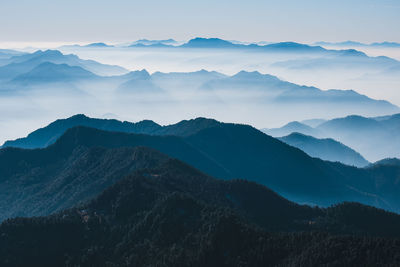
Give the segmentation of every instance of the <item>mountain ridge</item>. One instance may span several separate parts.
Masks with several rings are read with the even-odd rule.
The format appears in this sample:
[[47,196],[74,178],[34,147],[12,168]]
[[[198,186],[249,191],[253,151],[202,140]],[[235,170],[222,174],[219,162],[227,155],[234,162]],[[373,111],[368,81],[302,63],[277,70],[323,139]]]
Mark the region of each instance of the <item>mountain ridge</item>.
[[[393,193],[396,189],[396,176],[390,176],[386,167],[376,170],[360,169],[340,164],[312,158],[302,151],[286,144],[265,134],[250,126],[237,124],[228,124],[206,119],[200,119],[185,122],[182,127],[166,127],[169,130],[158,135],[154,133],[151,135],[105,131],[81,126],[69,129],[52,145],[43,150],[48,151],[59,151],[58,154],[69,155],[74,147],[99,147],[112,148],[146,146],[183,161],[212,176],[223,179],[244,178],[267,186],[287,198],[302,203],[311,203],[325,206],[342,201],[355,201],[394,211],[400,209],[397,205],[398,197]],[[9,152],[14,151],[23,158],[25,153],[36,153],[44,149],[25,150],[17,150],[9,148],[4,148],[0,150],[8,161],[16,158]],[[156,131],[164,129],[157,127]],[[292,168],[287,168],[288,163]],[[188,124],[193,126],[187,128]]]

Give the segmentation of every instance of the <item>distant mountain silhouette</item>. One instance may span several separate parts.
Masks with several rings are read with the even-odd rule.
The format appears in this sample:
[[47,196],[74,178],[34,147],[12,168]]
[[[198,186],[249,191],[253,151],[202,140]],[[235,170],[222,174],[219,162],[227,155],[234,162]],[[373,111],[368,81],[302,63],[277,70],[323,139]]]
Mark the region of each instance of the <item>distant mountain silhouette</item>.
[[354,149],[365,157],[369,161],[376,161],[384,158],[393,157],[400,157],[400,145],[400,141],[397,132],[400,131],[400,114],[377,117],[371,117],[371,118],[355,115],[329,120],[319,124],[314,129],[310,126],[299,125],[298,122],[293,122],[281,128],[271,129],[263,129],[265,132],[274,136],[283,136],[295,132],[320,138],[332,138]]
[[266,129],[262,129],[262,131],[272,136],[277,137],[281,137],[289,135],[294,132],[301,133],[305,135],[318,136],[320,135],[318,131],[310,126],[307,125],[296,121],[294,121],[287,124],[280,128]]
[[31,54],[27,54],[15,56],[11,57],[7,65],[0,67],[0,79],[6,79],[10,80],[15,77],[22,74],[30,71],[41,64],[47,62],[57,64],[66,64],[70,66],[74,66],[83,68],[98,75],[110,75],[123,74],[129,72],[122,67],[102,64],[92,60],[83,60],[75,55],[63,55],[60,51],[56,50],[49,50],[43,51],[39,50]]
[[9,63],[9,59],[17,55],[21,55],[25,54],[24,52],[16,51],[17,50],[5,49],[0,49],[0,66],[1,66],[5,65]]
[[205,38],[197,37],[180,46],[184,48],[214,48],[218,49],[225,48],[244,49],[249,50],[271,52],[278,52],[276,51],[285,52],[311,52],[326,53],[327,50],[319,46],[313,46],[292,42],[283,42],[264,45],[252,44],[247,44],[235,43],[221,39],[217,38]]
[[[400,129],[400,113],[383,119],[366,118],[361,116],[350,116],[343,118],[336,119],[325,122],[317,127],[318,130],[325,132],[325,134],[350,146],[358,151],[368,159],[371,161],[389,157],[398,157],[400,147],[396,144],[400,144],[399,136],[396,134]],[[370,139],[372,135],[374,138]]]
[[298,71],[305,70],[316,70],[320,71],[330,69],[332,72],[339,69],[343,70],[347,67],[358,69],[362,68],[367,70],[381,72],[393,68],[398,68],[400,65],[399,61],[385,56],[371,57],[360,51],[353,49],[348,49],[346,50],[336,50],[334,53],[333,50],[328,50],[331,55],[332,56],[326,57],[307,58],[293,59],[279,62],[275,62],[272,66],[275,67]]
[[101,48],[108,47],[114,47],[114,46],[106,44],[107,43],[103,43],[99,42],[101,43],[92,43],[84,46],[87,47],[97,47]]
[[237,45],[232,43],[218,38],[202,38],[198,37],[190,40],[185,44],[184,44],[180,47],[193,48],[234,48],[239,46]]
[[[216,72],[203,70],[185,73],[162,73],[158,72],[151,74],[144,70],[130,72],[89,60],[83,60],[74,55],[65,55],[55,49],[10,57],[11,63],[0,67],[0,92],[6,94],[35,90],[47,89],[50,82],[58,83],[48,90],[56,92],[66,92],[70,94],[76,91],[79,96],[86,94],[90,96],[97,90],[105,89],[118,99],[127,94],[137,100],[159,98],[168,106],[172,108],[180,104],[185,105],[191,103],[202,106],[206,103],[216,110],[235,107],[239,105],[251,105],[247,112],[251,115],[255,112],[270,112],[277,109],[284,109],[286,120],[294,115],[300,120],[311,117],[310,110],[324,110],[320,113],[320,117],[339,117],[349,114],[380,115],[400,112],[398,107],[386,101],[376,100],[351,90],[321,90],[315,87],[303,86],[288,82],[271,75],[252,72],[241,71],[236,74],[229,76]],[[60,66],[52,68],[50,63],[60,65],[68,65],[70,70],[61,70]],[[89,77],[88,73],[84,74],[83,70],[89,71],[97,76]],[[109,76],[114,73],[123,74]],[[84,76],[85,83],[81,83]],[[72,73],[73,68],[76,73]],[[98,76],[104,74],[108,76]]]
[[[346,46],[362,46],[360,45],[336,45],[341,50],[327,49],[321,46],[336,46],[323,42],[312,44],[305,44],[293,42],[287,42],[269,43],[267,42],[251,43],[236,41],[231,41],[218,38],[210,38],[196,37],[182,44],[171,39],[165,40],[151,40],[143,39],[131,43],[118,45],[123,47],[140,48],[164,48],[173,49],[177,48],[188,49],[233,49],[247,51],[261,52],[298,53],[306,53],[322,55],[343,57],[350,56],[362,56],[369,58],[365,53],[352,49],[346,49]],[[396,43],[375,43],[374,46],[388,47],[390,46],[395,47]]]
[[45,62],[37,66],[29,72],[19,75],[12,80],[12,82],[23,83],[29,83],[27,84],[36,83],[64,82],[75,81],[90,79],[94,79],[99,77],[94,74],[80,67],[74,66],[70,66],[66,64],[54,64],[49,62]]
[[[151,135],[143,135],[116,133],[118,126],[126,132],[140,132],[136,127],[142,123],[132,125],[128,123],[115,122],[114,127],[109,120],[95,120],[96,123],[85,123],[85,125],[106,129],[111,132],[105,132],[88,128],[78,128],[70,129],[56,144],[70,150],[77,146],[92,147],[107,147],[111,148],[124,147],[148,146],[172,157],[177,158],[213,176],[226,179],[243,178],[268,186],[273,190],[295,201],[323,205],[330,205],[339,201],[355,201],[391,210],[400,210],[398,199],[396,195],[388,194],[385,188],[389,188],[390,192],[398,188],[392,176],[387,176],[385,168],[372,172],[367,169],[360,169],[312,158],[300,150],[271,137],[249,126],[243,125],[221,123],[213,120],[200,118],[194,120],[184,121],[175,125],[162,127],[151,122],[145,123],[146,127],[139,127],[142,133],[146,133]],[[84,123],[70,123],[73,121],[83,119],[78,117],[73,120],[60,121],[54,124],[54,133],[45,128],[34,133],[26,139],[19,140],[14,144],[22,144],[26,147],[32,147],[29,140],[38,140],[38,144],[44,145],[54,142],[59,134],[68,127],[62,124],[77,125]],[[3,151],[5,158],[12,159],[6,147]],[[378,179],[383,183],[378,186]],[[92,119],[83,118],[84,121]],[[13,145],[10,143],[5,146]]]
[[130,47],[162,47],[176,45],[178,42],[173,39],[160,40],[156,40],[140,39],[128,45]]
[[330,139],[319,139],[299,133],[294,132],[287,136],[278,139],[290,145],[298,148],[302,150],[312,157],[316,157],[322,159],[336,162],[340,162],[344,164],[352,166],[363,167],[367,166],[370,163],[362,157],[359,153],[341,143],[329,138]]
[[234,96],[238,94],[244,99],[253,97],[255,101],[271,104],[288,105],[289,107],[283,107],[288,108],[292,105],[300,106],[304,105],[304,108],[298,108],[299,110],[310,109],[310,105],[314,105],[315,109],[319,109],[323,107],[328,108],[333,111],[343,110],[347,110],[351,112],[365,110],[364,107],[369,106],[370,110],[385,110],[389,113],[397,112],[400,109],[387,101],[378,100],[374,100],[358,93],[352,90],[321,90],[315,87],[301,86],[296,84],[281,80],[274,76],[266,74],[262,74],[256,71],[252,72],[242,71],[230,77],[224,77],[206,82],[199,89],[205,91],[230,93]]
[[168,73],[156,72],[151,75],[151,79],[153,83],[162,88],[173,91],[182,89],[186,90],[190,90],[194,91],[201,87],[204,84],[210,81],[216,80],[227,77],[227,76],[221,73],[213,71],[200,70],[195,72],[174,72]]
[[399,263],[399,230],[400,216],[355,203],[346,203],[326,209],[313,208],[292,203],[277,195],[265,187],[246,181],[222,181],[214,179],[176,160],[168,160],[158,166],[137,171],[121,180],[89,202],[47,217],[10,219],[0,225],[0,265],[5,266],[58,266],[69,265],[92,266],[121,265],[136,266],[302,266],[335,265],[348,266],[363,265],[368,266],[395,265]]
[[151,94],[158,93],[162,93],[165,91],[152,82],[150,74],[145,70],[141,71],[131,72],[125,75],[124,76],[129,79],[128,80],[122,83],[117,89],[119,92],[124,93],[138,93],[145,94],[149,93]]
[[392,42],[376,42],[368,44],[363,43],[359,42],[350,41],[346,41],[344,42],[333,43],[331,42],[319,42],[315,43],[315,45],[328,46],[348,47],[375,47],[392,48],[396,48],[400,47],[400,43]]
[[328,120],[322,119],[309,119],[301,121],[301,123],[307,125],[311,127],[315,127],[327,121]]

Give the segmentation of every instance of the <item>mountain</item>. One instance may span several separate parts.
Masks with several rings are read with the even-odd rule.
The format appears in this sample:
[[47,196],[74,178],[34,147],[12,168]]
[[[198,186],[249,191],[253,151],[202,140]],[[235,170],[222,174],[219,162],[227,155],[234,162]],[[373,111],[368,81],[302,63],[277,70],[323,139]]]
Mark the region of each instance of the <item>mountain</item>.
[[400,113],[391,115],[376,117],[365,117],[357,115],[352,115],[345,117],[325,121],[319,124],[314,128],[310,126],[306,126],[297,122],[293,122],[280,128],[272,129],[263,129],[263,131],[274,136],[282,136],[287,135],[293,132],[297,132],[319,138],[332,138],[354,149],[364,156],[367,160],[372,162],[389,157],[399,157],[400,145],[400,141],[397,133],[400,129]]
[[358,42],[350,41],[346,41],[344,42],[333,43],[329,42],[318,42],[314,44],[316,45],[325,46],[329,46],[348,47],[375,47],[392,48],[396,48],[400,47],[400,44],[395,42],[376,42],[368,44]]
[[118,179],[126,175],[131,171],[140,167],[148,167],[155,166],[158,162],[163,160],[163,156],[139,147],[147,146],[167,154],[172,157],[184,159],[199,168],[209,173],[214,173],[220,176],[227,176],[226,170],[219,166],[205,155],[180,138],[172,136],[161,137],[136,134],[132,135],[121,133],[101,131],[90,128],[77,127],[69,130],[54,144],[44,149],[27,150],[15,148],[5,148],[0,150],[0,191],[3,195],[0,201],[0,220],[18,216],[34,216],[47,215],[55,211],[74,205],[99,193]]
[[7,64],[9,59],[14,56],[18,55],[22,55],[26,53],[18,51],[15,50],[7,49],[0,49],[0,66]]
[[235,42],[235,43],[221,39],[217,38],[203,38],[197,37],[180,46],[180,47],[185,48],[210,48],[214,49],[229,48],[241,49],[258,51],[269,52],[311,52],[324,53],[328,51],[319,46],[313,46],[292,42],[286,42],[274,43],[265,45],[251,44],[243,44]]
[[319,132],[315,129],[312,127],[300,122],[294,121],[287,124],[280,128],[267,129],[267,128],[261,130],[265,133],[275,137],[281,137],[289,135],[292,133],[301,133],[305,135],[318,136]]
[[[331,69],[331,72],[336,71],[343,70],[347,68],[377,72],[383,72],[400,66],[400,61],[384,56],[371,57],[360,51],[352,49],[346,50],[337,50],[335,52],[330,52],[331,55],[324,57],[308,58],[292,59],[276,62],[271,65],[274,67],[290,70],[295,70],[300,71],[313,70],[322,72],[324,70]],[[335,51],[335,50],[327,50],[330,51]]]
[[311,266],[330,265],[351,266],[360,265],[371,266],[399,264],[399,231],[396,227],[400,222],[400,216],[355,203],[346,203],[326,209],[321,209],[298,205],[282,198],[263,186],[241,180],[229,181],[216,180],[176,160],[168,160],[157,167],[137,171],[116,183],[91,201],[47,217],[27,218],[18,218],[5,221],[0,226],[0,262],[2,266],[182,266]]
[[109,45],[105,43],[99,42],[101,43],[93,43],[83,46],[85,47],[98,48],[113,47],[115,46]]
[[8,141],[3,144],[3,147],[15,147],[32,149],[33,148],[43,148],[52,144],[69,129],[78,126],[85,126],[103,130],[106,130],[118,132],[139,133],[151,133],[162,127],[152,121],[143,121],[136,123],[132,123],[125,121],[123,122],[111,119],[97,119],[89,118],[82,114],[78,114],[67,119],[61,119],[54,122],[43,128],[37,130],[31,133],[26,137],[11,141]]
[[303,86],[281,80],[274,76],[266,74],[262,74],[256,71],[252,72],[242,71],[230,77],[224,77],[206,82],[199,89],[203,91],[218,93],[227,99],[232,98],[238,98],[242,101],[250,101],[257,103],[273,104],[281,106],[279,108],[291,109],[295,106],[300,110],[307,110],[311,109],[311,105],[318,110],[323,107],[327,110],[338,111],[345,110],[351,113],[365,112],[367,105],[371,111],[377,112],[385,110],[389,113],[397,112],[400,108],[386,101],[371,99],[352,90],[321,90],[315,87]]
[[368,45],[360,42],[350,41],[338,42],[334,43],[330,42],[325,42],[321,41],[323,42],[318,42],[314,43],[314,45],[325,46],[333,46],[354,47],[359,47],[366,46]]
[[198,118],[190,120],[184,120],[175,124],[165,126],[158,128],[151,134],[160,135],[175,136],[186,137],[194,135],[202,131],[207,129],[216,127],[219,128],[224,126],[218,121],[212,119],[202,118]]
[[15,77],[22,74],[30,71],[41,64],[47,62],[57,64],[65,64],[72,66],[80,67],[84,69],[94,73],[98,75],[106,75],[104,76],[124,74],[128,72],[127,70],[122,67],[102,64],[92,60],[84,60],[72,54],[68,55],[63,55],[60,51],[56,50],[49,50],[43,51],[39,50],[33,53],[15,56],[12,57],[8,60],[8,64],[0,67],[0,79],[5,79],[10,80]]
[[[201,118],[193,120],[184,121],[175,125],[150,127],[146,135],[113,132],[113,128],[106,124],[107,120],[99,120],[100,125],[105,124],[104,128],[111,131],[104,131],[88,128],[74,128],[67,131],[53,146],[48,147],[42,151],[64,148],[70,151],[81,146],[89,148],[96,147],[114,148],[144,146],[155,149],[172,157],[183,161],[214,177],[226,179],[241,178],[256,182],[267,186],[276,192],[294,201],[328,206],[341,201],[355,201],[389,210],[396,211],[400,210],[398,194],[393,193],[398,190],[397,177],[388,173],[385,167],[375,170],[357,168],[313,158],[299,150],[246,125],[221,123],[217,121]],[[28,146],[30,140],[35,136],[44,138],[39,140],[42,145],[56,139],[42,133],[49,132],[45,128],[21,142]],[[19,157],[9,155],[8,148],[3,148],[3,159],[21,161],[22,166],[26,165],[28,161],[25,149]],[[25,176],[30,177],[31,171],[28,167]],[[9,176],[3,175],[4,179]],[[8,175],[13,175],[11,171]]]
[[309,126],[314,128],[323,123],[327,121],[328,120],[322,119],[306,119],[308,120],[304,120],[300,122],[302,123]]
[[400,159],[396,158],[385,158],[387,159],[383,159],[376,162],[370,165],[371,166],[383,165],[386,166],[396,166],[400,167]]
[[13,82],[27,84],[40,83],[64,82],[85,80],[98,78],[98,76],[80,67],[74,66],[70,66],[66,64],[54,64],[49,62],[45,62],[37,66],[29,72],[17,76],[11,81]]
[[[159,46],[160,47],[165,46],[169,46],[176,45],[179,43],[173,39],[160,40],[156,40],[140,39],[128,45],[128,47],[141,47],[139,46],[148,47],[155,47]],[[120,45],[123,46],[127,46],[125,45]]]
[[162,88],[171,91],[177,91],[181,90],[190,91],[195,91],[199,89],[202,85],[210,81],[216,80],[227,77],[227,76],[219,72],[213,71],[199,70],[201,71],[189,72],[172,72],[168,73],[156,72],[151,75],[151,79],[153,83]]
[[[337,140],[355,149],[363,155],[370,161],[374,161],[389,157],[397,157],[399,156],[400,142],[397,132],[400,128],[400,114],[395,114],[385,119],[381,118],[380,119],[368,118],[360,116],[350,116],[331,120],[319,125],[316,129]],[[374,139],[370,139],[372,135]]]
[[359,153],[341,143],[329,138],[330,139],[319,139],[299,133],[294,132],[289,135],[278,139],[290,145],[298,148],[305,152],[310,156],[319,158],[325,160],[337,162],[340,162],[347,165],[359,167],[365,167],[370,163],[362,157]]
[[117,90],[121,93],[127,94],[128,93],[154,94],[164,93],[164,90],[152,82],[150,74],[145,70],[141,70],[143,71],[138,71],[129,73],[124,76],[129,77],[129,79],[118,86]]
[[[241,71],[230,76],[218,72],[202,70],[184,73],[164,73],[156,72],[151,74],[144,70],[127,72],[121,75],[106,76],[99,76],[98,73],[113,73],[112,68],[99,63],[83,60],[74,55],[64,55],[58,51],[48,50],[25,55],[10,57],[12,62],[7,65],[0,67],[0,94],[9,95],[37,90],[47,90],[48,97],[52,97],[59,92],[66,93],[72,101],[83,102],[82,95],[86,95],[87,101],[91,102],[101,98],[107,106],[126,105],[129,110],[133,106],[148,108],[143,102],[159,101],[166,110],[177,114],[185,106],[204,116],[210,113],[221,114],[218,118],[222,120],[227,120],[227,114],[232,114],[236,121],[260,125],[264,124],[268,116],[254,116],[261,113],[270,114],[276,110],[284,110],[277,119],[269,118],[275,122],[279,121],[302,120],[316,116],[315,110],[319,111],[317,115],[321,118],[328,118],[341,117],[350,114],[359,114],[365,116],[375,116],[400,112],[398,107],[386,101],[372,99],[366,96],[351,90],[322,90],[316,87],[304,86],[285,81],[275,76],[256,72]],[[57,69],[48,67],[50,63],[60,65]],[[91,78],[83,70],[89,71],[95,75]],[[41,109],[41,106],[35,106],[34,109]],[[80,94],[73,95],[75,91]],[[50,88],[49,82],[53,83]]]
[[202,38],[198,37],[188,41],[186,44],[181,45],[181,47],[188,48],[231,48],[242,47],[242,45],[232,44],[234,43],[217,38]]
[[[89,148],[83,146],[75,147],[70,151],[53,148],[46,150],[30,150],[26,151],[15,149],[8,149],[0,151],[0,159],[2,168],[7,166],[7,170],[1,170],[2,181],[0,183],[0,189],[2,197],[0,222],[8,218],[22,216],[39,216],[48,215],[56,211],[71,207],[81,202],[92,198],[114,183],[123,176],[136,169],[156,166],[166,158],[158,152],[143,148],[127,148],[107,149],[98,147]],[[25,164],[20,160],[26,159]]]
[[290,51],[295,52],[293,51],[300,52],[325,52],[327,51],[323,48],[319,46],[311,46],[309,45],[292,42],[282,42],[278,43],[268,44],[264,46],[265,49],[277,51]]

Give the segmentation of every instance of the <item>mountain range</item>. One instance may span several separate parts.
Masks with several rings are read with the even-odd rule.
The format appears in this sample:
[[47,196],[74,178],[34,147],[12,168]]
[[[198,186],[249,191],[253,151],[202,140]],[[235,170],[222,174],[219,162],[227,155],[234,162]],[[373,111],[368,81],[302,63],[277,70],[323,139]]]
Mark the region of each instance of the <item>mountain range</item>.
[[329,46],[346,47],[369,47],[388,48],[400,48],[400,43],[392,42],[376,42],[368,44],[359,42],[351,41],[347,41],[343,42],[334,43],[330,42],[318,42],[313,45],[325,46]]
[[[77,91],[79,98],[83,95],[91,96],[88,101],[94,98],[104,99],[108,105],[119,104],[130,96],[135,104],[141,104],[142,97],[146,95],[161,99],[166,106],[172,111],[176,108],[183,105],[190,105],[194,109],[204,107],[205,103],[217,113],[228,108],[235,112],[245,106],[247,111],[236,116],[243,116],[245,120],[259,125],[263,121],[262,117],[257,117],[252,114],[263,112],[267,114],[276,109],[284,110],[280,116],[303,119],[311,116],[310,110],[320,110],[320,117],[339,117],[348,114],[360,114],[366,116],[373,116],[394,113],[400,111],[398,107],[386,101],[371,99],[352,90],[324,90],[314,87],[297,85],[280,79],[275,76],[256,72],[241,71],[231,76],[216,72],[204,70],[186,73],[165,73],[157,72],[150,74],[145,70],[129,72],[119,67],[101,64],[91,60],[83,60],[74,55],[65,55],[55,49],[16,56],[9,57],[9,63],[0,67],[0,92],[4,95],[9,95],[47,89],[46,96],[50,97],[58,92],[66,92],[69,97],[74,97]],[[117,73],[122,75],[111,75]]]
[[369,163],[364,157],[354,150],[330,138],[324,139],[318,139],[311,136],[305,135],[300,133],[292,132],[290,135],[278,138],[282,141],[290,145],[298,148],[305,152],[310,156],[319,158],[325,160],[337,162],[352,166],[363,167],[367,166]]
[[297,132],[320,138],[332,138],[356,150],[368,160],[372,162],[391,157],[400,157],[399,139],[397,133],[400,129],[400,114],[377,117],[364,117],[355,115],[329,120],[322,123],[313,128],[313,127],[297,122],[293,122],[286,125],[281,128],[271,129],[263,129],[263,131],[274,136],[278,137],[287,135],[293,132]]
[[0,68],[0,80],[9,80],[19,75],[23,74],[32,70],[36,67],[43,63],[66,64],[70,66],[79,67],[99,75],[115,75],[127,73],[128,71],[122,67],[102,64],[92,60],[84,60],[72,54],[66,55],[57,50],[47,50],[45,51],[39,50],[33,53],[13,56],[7,59]]
[[[316,204],[325,206],[344,201],[355,201],[395,211],[400,209],[398,205],[397,184],[398,177],[391,172],[387,172],[387,167],[359,169],[341,164],[312,158],[300,150],[271,137],[249,126],[236,124],[226,124],[213,120],[201,118],[163,127],[152,122],[146,121],[136,124],[111,120],[94,120],[80,115],[64,120],[60,120],[31,134],[27,138],[7,143],[1,151],[0,165],[7,166],[2,176],[6,182],[0,185],[9,193],[12,187],[20,191],[23,185],[29,186],[26,190],[32,185],[21,181],[44,179],[40,165],[47,174],[52,166],[65,166],[51,175],[64,179],[67,175],[60,170],[70,170],[69,162],[79,162],[80,153],[74,151],[85,151],[94,147],[113,148],[146,146],[183,161],[210,175],[223,179],[242,178],[262,184],[290,199],[299,202]],[[41,149],[26,150],[18,148],[6,147],[11,145],[31,148],[42,147]],[[103,129],[81,128],[86,125]],[[20,182],[20,186],[12,185],[11,181]],[[19,210],[6,209],[10,212],[23,212]],[[19,205],[17,200],[13,199],[14,205]],[[29,201],[23,197],[18,201]],[[69,184],[59,182],[64,186]],[[55,161],[61,157],[62,161]],[[75,180],[71,177],[67,180]],[[8,206],[4,202],[3,207]],[[28,207],[25,203],[22,207]],[[28,208],[25,212],[32,210]]]

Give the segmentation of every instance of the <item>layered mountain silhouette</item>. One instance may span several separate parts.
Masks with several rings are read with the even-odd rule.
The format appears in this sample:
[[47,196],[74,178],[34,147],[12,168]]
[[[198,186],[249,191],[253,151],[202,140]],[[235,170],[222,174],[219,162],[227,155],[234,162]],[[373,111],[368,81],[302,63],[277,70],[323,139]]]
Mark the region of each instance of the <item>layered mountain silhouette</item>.
[[137,123],[123,122],[117,120],[107,119],[95,119],[87,117],[83,114],[79,114],[66,119],[57,120],[45,127],[37,130],[33,132],[26,137],[12,141],[8,141],[4,143],[3,147],[15,147],[32,149],[33,148],[43,148],[52,144],[69,129],[78,126],[85,126],[103,130],[116,131],[116,132],[141,133],[151,133],[156,131],[161,128],[161,126],[152,121],[142,121]]
[[301,133],[305,135],[318,136],[321,134],[317,130],[310,126],[303,123],[297,121],[293,121],[285,125],[280,128],[276,128],[268,129],[266,128],[262,129],[262,131],[272,136],[277,137],[281,137],[289,135],[292,133]]
[[372,162],[389,157],[399,157],[400,146],[398,146],[399,142],[399,138],[397,133],[400,129],[400,114],[377,117],[366,117],[354,115],[330,120],[324,122],[315,127],[301,125],[296,127],[288,127],[292,125],[298,125],[297,121],[281,128],[271,129],[263,129],[265,132],[274,136],[282,136],[290,134],[292,132],[297,132],[316,137],[327,137],[332,138],[344,144],[349,146],[365,156],[367,160]]
[[376,42],[368,44],[359,42],[351,41],[347,41],[343,42],[334,43],[330,42],[318,42],[314,44],[317,45],[324,46],[328,46],[347,47],[370,47],[389,48],[400,48],[400,44],[395,42]]
[[[398,189],[396,181],[397,177],[387,173],[385,167],[375,170],[355,168],[338,163],[328,162],[313,158],[301,151],[267,135],[249,126],[236,124],[227,124],[212,120],[202,118],[186,121],[173,125],[162,127],[152,122],[147,121],[135,124],[126,123],[111,120],[92,120],[81,115],[65,120],[58,121],[45,128],[41,129],[24,139],[17,141],[14,145],[20,144],[24,147],[36,147],[29,144],[31,140],[42,147],[55,141],[58,136],[62,135],[55,144],[44,149],[24,150],[12,148],[5,148],[1,150],[4,164],[16,166],[14,171],[9,167],[10,172],[2,177],[14,176],[21,166],[30,166],[23,172],[19,174],[27,179],[32,175],[31,168],[36,165],[30,163],[29,158],[37,160],[42,158],[41,153],[57,153],[48,151],[65,150],[64,158],[69,158],[76,147],[99,147],[112,148],[146,146],[157,150],[170,156],[181,160],[197,168],[210,175],[224,179],[241,178],[253,181],[268,186],[273,190],[291,199],[299,202],[316,204],[325,206],[342,201],[355,201],[395,211],[399,210],[398,197],[394,192]],[[103,131],[91,128],[70,128],[79,125],[83,125],[100,128],[108,131]],[[114,131],[123,131],[132,133],[118,133]],[[4,146],[11,146],[11,142]],[[41,165],[47,165],[42,161]],[[16,187],[19,191],[22,187]]]
[[49,50],[43,51],[39,50],[31,54],[27,54],[14,56],[8,59],[8,64],[0,67],[0,80],[10,80],[14,78],[19,75],[26,73],[32,70],[36,67],[43,63],[49,62],[55,64],[65,64],[72,66],[80,67],[86,70],[94,73],[100,75],[114,75],[127,73],[128,71],[121,67],[102,64],[92,60],[83,60],[73,54],[67,55],[62,54],[59,50]]
[[80,67],[74,66],[70,66],[66,64],[57,64],[46,62],[37,66],[29,72],[17,76],[11,81],[14,83],[19,83],[32,84],[43,83],[62,82],[77,81],[94,79],[98,77],[94,74]]
[[157,94],[162,93],[165,91],[163,89],[159,87],[151,81],[151,77],[149,73],[145,70],[141,70],[143,71],[138,71],[129,73],[124,76],[128,78],[128,80],[119,85],[117,89],[120,93],[124,93],[147,94]]
[[[246,181],[223,181],[212,178],[176,160],[168,159],[158,166],[134,172],[107,189],[91,201],[47,217],[10,219],[0,225],[0,261],[3,266],[29,265],[52,266],[74,265],[87,266],[125,265],[132,266],[162,265],[167,266],[265,266],[370,265],[397,265],[399,261],[399,229],[395,226],[400,223],[400,216],[355,203],[346,203],[326,209],[313,208],[299,205],[288,201],[262,186]],[[142,152],[152,158],[152,153]]]
[[344,163],[344,164],[352,166],[363,167],[367,166],[370,163],[362,157],[359,153],[341,143],[329,138],[327,139],[318,139],[311,136],[306,135],[299,133],[294,132],[289,135],[279,138],[282,141],[290,145],[298,148],[305,152],[310,156],[319,158],[325,160]]
[[163,102],[172,109],[179,105],[191,104],[197,106],[211,105],[210,108],[217,111],[229,107],[238,109],[245,105],[249,106],[248,111],[250,116],[254,113],[262,111],[268,113],[273,109],[285,109],[285,116],[292,118],[293,114],[301,119],[311,116],[310,110],[316,109],[323,110],[321,116],[337,117],[349,114],[380,115],[394,113],[399,111],[398,107],[386,101],[375,100],[351,90],[321,90],[315,87],[302,86],[282,80],[274,76],[257,72],[251,72],[241,71],[231,76],[204,70],[187,73],[162,73],[158,72],[151,74],[145,70],[129,72],[118,67],[101,64],[95,61],[83,60],[74,55],[65,55],[55,49],[10,57],[9,64],[0,67],[0,91],[4,93],[16,93],[28,91],[34,89],[47,89],[52,82],[50,92],[64,91],[73,88],[77,91],[96,97],[104,97],[113,104],[126,94],[131,95],[136,104],[140,104],[141,95],[149,95],[162,98]]

